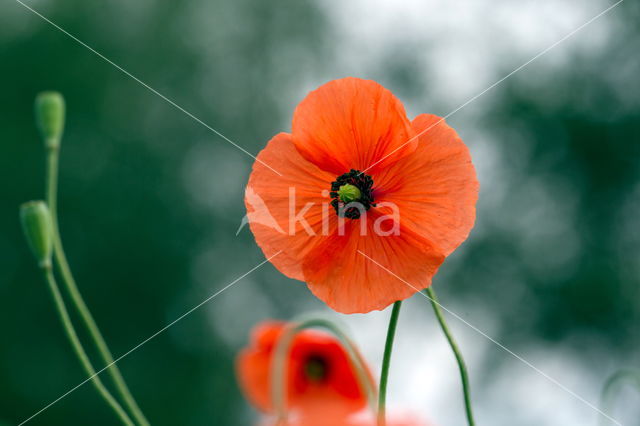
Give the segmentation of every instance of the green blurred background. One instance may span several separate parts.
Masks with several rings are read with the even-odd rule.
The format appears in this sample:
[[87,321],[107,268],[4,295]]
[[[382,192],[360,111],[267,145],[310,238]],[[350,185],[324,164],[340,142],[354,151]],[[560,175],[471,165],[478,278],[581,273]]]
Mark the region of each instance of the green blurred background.
[[[16,425],[85,379],[60,326],[49,295],[22,238],[16,213],[19,203],[43,196],[44,153],[33,122],[33,99],[40,90],[58,89],[67,99],[67,123],[62,153],[59,202],[62,236],[80,288],[117,357],[264,260],[247,228],[234,235],[244,214],[243,193],[253,159],[15,1],[0,2],[0,422]],[[435,280],[443,304],[594,405],[606,377],[621,367],[640,367],[640,26],[640,4],[627,0],[448,119],[471,148],[482,185],[477,224],[468,242],[445,263]],[[218,1],[24,1],[30,6],[254,155],[276,133],[289,130],[292,110],[308,91],[331,79],[350,75],[377,80],[402,99],[411,117],[426,111],[444,116],[612,4],[606,1],[392,1],[222,0]],[[389,312],[350,316],[332,314],[299,283],[287,279],[267,264],[121,361],[119,365],[151,422],[160,425],[250,425],[257,415],[243,399],[234,379],[233,359],[254,324],[265,318],[287,319],[310,310],[324,311],[345,323],[377,370]],[[598,413],[456,319],[449,319],[470,365],[478,422],[482,425],[596,425]],[[390,401],[442,426],[464,424],[456,367],[425,300],[416,295],[404,306],[391,375]],[[117,423],[91,386],[86,384],[32,420],[31,425],[112,425]],[[611,413],[625,425],[640,424],[639,397],[627,388]]]

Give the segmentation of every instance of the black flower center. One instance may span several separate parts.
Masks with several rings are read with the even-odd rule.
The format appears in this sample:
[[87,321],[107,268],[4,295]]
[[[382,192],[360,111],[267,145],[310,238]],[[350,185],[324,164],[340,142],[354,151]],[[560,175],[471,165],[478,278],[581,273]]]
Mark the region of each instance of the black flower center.
[[311,355],[305,360],[303,368],[305,376],[311,381],[316,382],[320,382],[324,380],[328,375],[329,371],[329,366],[327,360],[323,356],[317,355]]
[[334,208],[338,216],[352,219],[356,219],[360,218],[362,213],[368,210],[375,205],[373,197],[373,181],[372,177],[352,168],[350,171],[339,176],[336,179],[331,185],[330,197],[332,198],[331,204]]

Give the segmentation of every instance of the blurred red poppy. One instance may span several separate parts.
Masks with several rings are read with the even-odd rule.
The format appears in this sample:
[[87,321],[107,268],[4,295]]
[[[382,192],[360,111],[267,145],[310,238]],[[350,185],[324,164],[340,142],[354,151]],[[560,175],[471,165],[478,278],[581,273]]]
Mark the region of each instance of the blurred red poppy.
[[[292,419],[304,415],[321,412],[343,417],[363,409],[367,404],[366,394],[359,384],[356,373],[346,351],[337,339],[326,333],[315,330],[303,330],[294,337],[287,360],[286,405],[288,413]],[[253,330],[250,344],[240,352],[237,358],[236,367],[239,384],[246,397],[263,413],[273,413],[271,389],[271,366],[276,345],[286,326],[284,322],[267,321],[262,323]]]

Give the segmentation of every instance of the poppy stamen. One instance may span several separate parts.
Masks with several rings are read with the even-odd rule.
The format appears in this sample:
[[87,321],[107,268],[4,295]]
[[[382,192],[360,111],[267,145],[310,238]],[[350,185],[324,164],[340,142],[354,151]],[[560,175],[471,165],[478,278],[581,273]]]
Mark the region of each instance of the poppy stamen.
[[316,355],[312,355],[305,360],[304,367],[303,366],[305,375],[310,381],[315,382],[321,382],[327,377],[328,373],[328,368],[329,366],[326,359],[324,357]]
[[375,205],[373,195],[373,181],[372,177],[352,168],[350,171],[339,176],[336,179],[331,185],[330,197],[332,198],[331,204],[334,208],[338,216],[352,219],[356,219],[360,218],[362,211],[366,211]]

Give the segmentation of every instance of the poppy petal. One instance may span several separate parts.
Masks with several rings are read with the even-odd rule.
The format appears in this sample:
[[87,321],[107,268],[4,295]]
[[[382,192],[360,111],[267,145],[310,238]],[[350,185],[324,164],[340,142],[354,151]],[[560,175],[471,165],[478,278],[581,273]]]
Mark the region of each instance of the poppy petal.
[[359,79],[350,77],[329,82],[312,92],[299,104],[294,113],[292,127],[292,136],[296,147],[302,156],[322,169],[332,173],[337,176],[354,169],[362,171],[371,168],[371,172],[387,166],[415,150],[418,141],[411,139],[414,133],[401,102],[389,91],[374,81]]
[[[329,231],[323,230],[323,214],[328,218],[328,191],[334,176],[320,169],[303,158],[294,147],[289,134],[281,133],[273,138],[259,154],[253,168],[245,194],[245,202],[249,224],[257,243],[276,268],[289,277],[304,281],[301,261],[306,252],[312,248],[315,242],[322,240]],[[269,167],[279,171],[283,176],[277,176]]]
[[284,322],[271,321],[267,321],[262,323],[252,331],[252,338],[250,346],[242,349],[238,355],[236,362],[236,371],[239,384],[248,400],[260,410],[266,413],[271,412],[270,378],[271,356],[278,338],[281,334],[285,324]]
[[416,134],[420,134],[418,146],[413,154],[402,159],[381,172],[375,179],[381,189],[376,195],[377,201],[388,201],[394,203],[398,208],[402,224],[432,242],[447,256],[457,248],[467,237],[474,224],[476,211],[475,207],[478,197],[479,185],[469,151],[454,129],[447,125],[443,119],[435,115],[421,114],[412,123]]
[[[312,410],[316,407],[332,403],[336,410],[340,410],[345,413],[356,412],[368,404],[366,396],[358,381],[354,368],[345,350],[335,338],[325,333],[313,330],[305,330],[295,337],[290,356],[290,385],[292,390],[289,403],[300,411]],[[310,381],[305,372],[304,366],[310,357],[319,357],[325,359],[327,375],[321,382]]]
[[[319,244],[308,254],[303,265],[303,271],[310,290],[333,309],[342,313],[366,313],[373,310],[381,310],[398,300],[403,300],[430,285],[432,278],[445,258],[434,244],[407,228],[400,228],[398,233],[385,236],[381,236],[375,228],[375,222],[383,216],[376,217],[372,214],[372,218],[366,222],[366,232],[362,233],[359,229],[346,229],[343,236],[336,233]],[[360,221],[352,221],[349,225],[353,228],[361,226]]]

